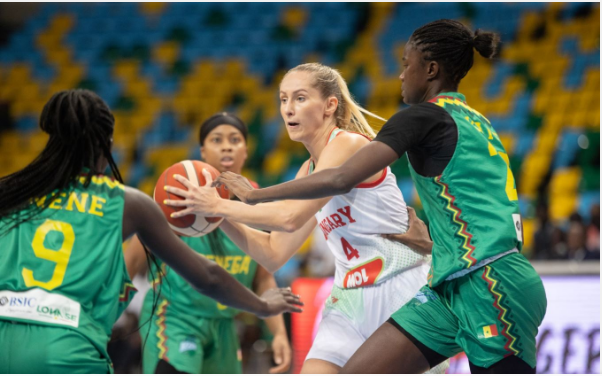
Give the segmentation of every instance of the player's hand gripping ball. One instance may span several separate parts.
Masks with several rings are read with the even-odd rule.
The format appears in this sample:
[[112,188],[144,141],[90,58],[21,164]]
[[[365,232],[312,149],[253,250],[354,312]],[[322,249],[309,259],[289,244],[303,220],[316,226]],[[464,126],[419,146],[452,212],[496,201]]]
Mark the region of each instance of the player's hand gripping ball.
[[[199,161],[186,160],[177,163],[171,166],[164,171],[160,177],[155,187],[153,197],[163,212],[170,226],[175,233],[179,235],[191,237],[201,237],[215,230],[221,223],[224,218],[218,217],[206,217],[201,215],[191,214],[178,218],[172,218],[171,214],[182,209],[182,207],[173,207],[164,204],[164,200],[182,200],[183,198],[172,193],[165,191],[164,186],[171,186],[179,188],[183,190],[188,190],[185,186],[174,178],[175,173],[186,177],[194,186],[203,186],[206,184],[205,179],[202,173],[203,169],[209,171],[214,180],[219,176],[218,170],[206,163]],[[229,194],[227,188],[222,186],[216,189],[220,197],[228,200]]]

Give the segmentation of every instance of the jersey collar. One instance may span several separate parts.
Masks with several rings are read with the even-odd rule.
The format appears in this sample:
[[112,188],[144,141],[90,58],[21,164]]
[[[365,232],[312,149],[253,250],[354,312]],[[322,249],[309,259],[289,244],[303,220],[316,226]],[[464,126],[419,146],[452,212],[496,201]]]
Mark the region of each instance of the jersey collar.
[[443,98],[456,99],[466,104],[466,99],[464,95],[458,92],[443,92],[441,93],[440,93],[435,97],[428,101],[432,103],[436,102],[439,98]]

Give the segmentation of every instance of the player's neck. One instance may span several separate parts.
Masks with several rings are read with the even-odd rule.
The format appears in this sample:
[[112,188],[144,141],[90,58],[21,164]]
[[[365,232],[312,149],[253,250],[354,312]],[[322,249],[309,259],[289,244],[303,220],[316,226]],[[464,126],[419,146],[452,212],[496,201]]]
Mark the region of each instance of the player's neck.
[[449,92],[458,92],[458,85],[447,82],[442,82],[436,81],[428,88],[423,99],[423,102],[426,102],[442,93]]
[[331,124],[326,126],[321,127],[317,133],[312,138],[310,142],[304,143],[306,148],[310,154],[313,161],[317,164],[322,153],[324,149],[328,143],[329,138],[333,130],[337,128],[335,124]]

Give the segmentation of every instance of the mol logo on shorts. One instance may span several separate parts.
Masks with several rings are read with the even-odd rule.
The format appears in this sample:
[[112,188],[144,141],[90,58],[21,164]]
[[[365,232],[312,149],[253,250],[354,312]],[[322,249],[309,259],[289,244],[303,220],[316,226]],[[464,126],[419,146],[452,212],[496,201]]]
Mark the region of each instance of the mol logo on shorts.
[[346,275],[344,279],[344,288],[351,288],[362,287],[372,285],[375,283],[383,268],[383,259],[379,257],[355,268],[349,271]]

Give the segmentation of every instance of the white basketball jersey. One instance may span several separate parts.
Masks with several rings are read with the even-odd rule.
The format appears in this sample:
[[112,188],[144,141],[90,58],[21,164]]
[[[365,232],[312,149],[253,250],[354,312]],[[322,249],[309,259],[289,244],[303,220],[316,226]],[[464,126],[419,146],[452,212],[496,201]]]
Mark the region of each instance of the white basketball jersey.
[[[345,195],[334,196],[315,216],[329,247],[336,258],[335,284],[342,288],[352,288],[378,284],[403,271],[430,260],[430,256],[423,256],[400,243],[384,239],[380,234],[397,234],[406,232],[408,228],[408,218],[406,205],[401,192],[389,167],[387,167],[377,181],[369,184],[362,183]],[[329,141],[342,131],[336,128],[331,134]],[[310,161],[308,174],[313,173],[314,162]]]

